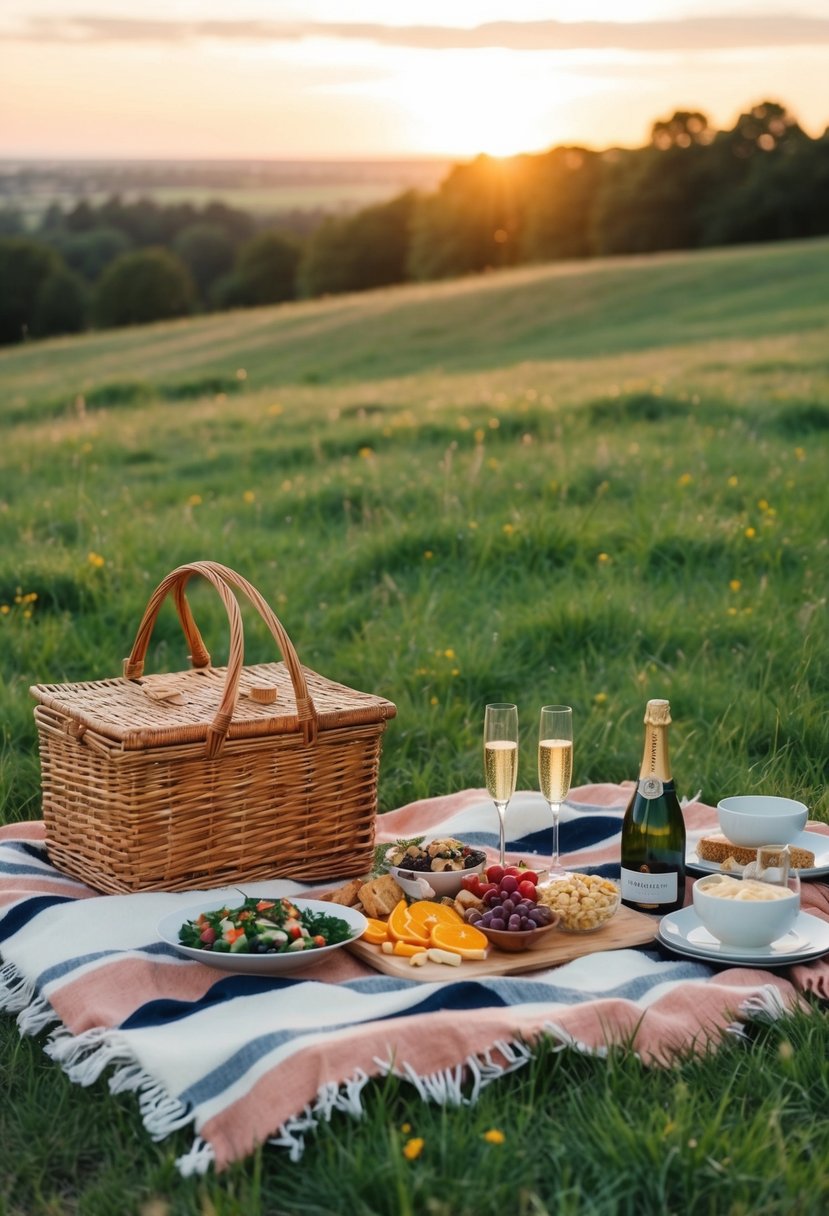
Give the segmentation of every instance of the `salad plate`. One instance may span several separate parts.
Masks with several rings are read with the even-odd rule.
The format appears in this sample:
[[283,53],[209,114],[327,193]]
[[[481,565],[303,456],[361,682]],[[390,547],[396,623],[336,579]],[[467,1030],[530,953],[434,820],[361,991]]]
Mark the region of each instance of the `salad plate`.
[[359,938],[367,927],[366,918],[358,910],[324,901],[319,901],[290,896],[290,900],[298,909],[337,918],[348,925],[351,934],[344,940],[333,944],[294,952],[274,953],[233,953],[186,946],[179,939],[179,931],[186,922],[194,921],[202,914],[208,914],[225,907],[239,906],[239,900],[221,902],[215,897],[204,898],[199,903],[170,912],[161,919],[157,928],[159,938],[184,956],[217,969],[238,974],[280,975],[317,965],[332,955],[335,951]]
[[731,946],[720,942],[705,929],[692,905],[662,917],[657,932],[657,940],[672,951],[689,957],[724,963],[764,968],[787,966],[816,959],[829,952],[829,924],[821,919],[801,911],[792,929],[782,937],[766,946],[752,948]]
[[[815,866],[799,869],[798,873],[801,879],[819,878],[829,875],[829,835],[806,830],[799,833],[789,842],[791,846],[807,850],[815,854]],[[720,872],[720,863],[699,859],[696,852],[696,841],[689,840],[686,851],[686,868],[693,873],[704,874]]]

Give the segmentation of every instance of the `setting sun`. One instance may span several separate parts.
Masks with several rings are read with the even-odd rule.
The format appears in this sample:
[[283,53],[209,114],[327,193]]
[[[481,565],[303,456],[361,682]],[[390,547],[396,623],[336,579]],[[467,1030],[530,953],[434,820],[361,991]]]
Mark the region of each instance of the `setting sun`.
[[416,150],[467,157],[481,153],[504,156],[548,147],[562,137],[567,127],[561,116],[564,110],[592,87],[589,82],[566,73],[551,72],[548,64],[517,62],[513,54],[490,49],[484,52],[447,52],[431,69],[427,78],[409,68],[374,84],[372,91],[396,105],[406,126],[407,143]]

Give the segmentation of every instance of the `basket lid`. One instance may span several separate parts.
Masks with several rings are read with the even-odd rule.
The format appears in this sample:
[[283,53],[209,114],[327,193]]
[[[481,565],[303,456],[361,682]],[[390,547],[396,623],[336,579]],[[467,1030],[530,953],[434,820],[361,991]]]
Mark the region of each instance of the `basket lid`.
[[[227,668],[210,666],[180,672],[146,676],[133,680],[121,677],[87,682],[32,686],[30,691],[37,700],[105,738],[119,742],[125,751],[205,740],[222,697]],[[290,674],[284,661],[243,667],[237,699],[227,739],[259,737],[299,732],[297,705]],[[308,689],[316,710],[319,730],[376,723],[396,716],[396,706],[384,698],[335,683],[303,666]]]

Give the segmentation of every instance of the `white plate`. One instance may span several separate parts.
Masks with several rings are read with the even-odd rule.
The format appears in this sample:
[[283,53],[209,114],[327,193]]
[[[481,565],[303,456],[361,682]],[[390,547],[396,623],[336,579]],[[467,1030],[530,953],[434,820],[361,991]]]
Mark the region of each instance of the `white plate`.
[[[228,901],[222,902],[215,897],[168,914],[159,922],[157,933],[162,940],[187,957],[218,969],[241,974],[278,975],[317,965],[348,942],[343,942],[310,950],[278,954],[256,954],[216,952],[185,946],[178,939],[179,930],[186,921],[195,920],[201,913],[210,912],[228,905]],[[358,910],[326,901],[318,901],[289,896],[298,908],[335,916],[347,922],[352,931],[350,941],[360,937],[367,927],[367,920]]]
[[742,948],[721,943],[704,928],[694,908],[689,906],[677,912],[665,915],[660,922],[656,939],[672,950],[690,957],[741,965],[762,967],[785,966],[815,959],[829,952],[829,923],[805,912],[800,912],[791,931],[768,946],[753,948]]
[[[815,862],[814,867],[798,869],[801,878],[816,878],[829,875],[829,836],[807,830],[799,833],[789,844],[814,852]],[[713,873],[720,872],[720,863],[699,859],[696,852],[696,841],[688,842],[686,853],[686,868],[698,873]]]

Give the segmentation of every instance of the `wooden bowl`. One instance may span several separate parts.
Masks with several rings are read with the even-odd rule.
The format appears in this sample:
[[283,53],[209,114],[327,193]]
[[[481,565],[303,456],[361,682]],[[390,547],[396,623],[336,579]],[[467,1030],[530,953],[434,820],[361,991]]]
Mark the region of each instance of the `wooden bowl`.
[[546,939],[547,935],[559,926],[559,917],[554,914],[553,918],[547,925],[541,926],[533,930],[496,930],[477,923],[473,926],[481,931],[497,949],[509,952],[519,952],[533,949]]

